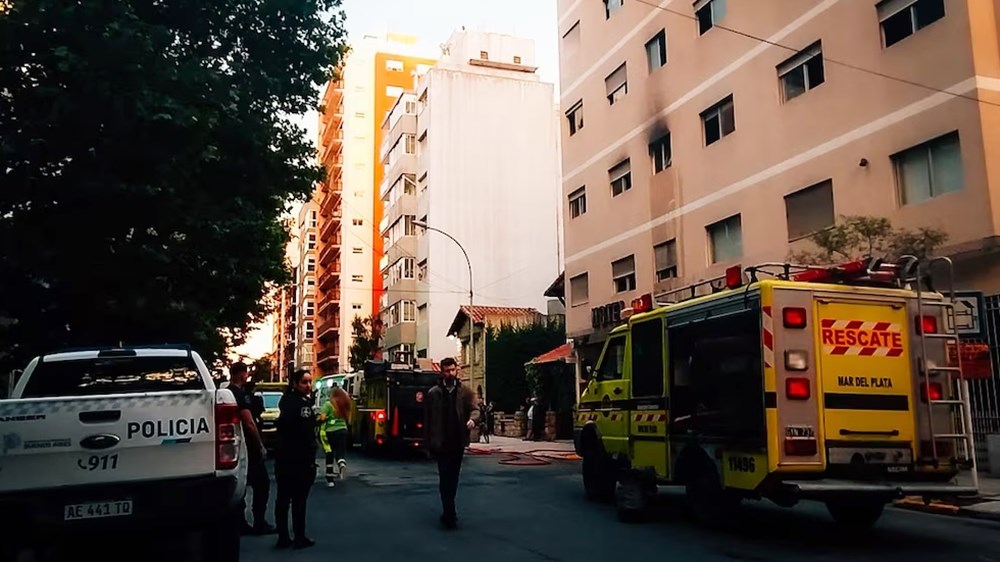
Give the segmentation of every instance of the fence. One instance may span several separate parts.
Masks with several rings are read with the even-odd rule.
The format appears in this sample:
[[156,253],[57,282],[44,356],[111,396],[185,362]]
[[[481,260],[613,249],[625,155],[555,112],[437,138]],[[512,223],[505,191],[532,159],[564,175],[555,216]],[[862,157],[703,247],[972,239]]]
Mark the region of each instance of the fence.
[[982,319],[986,338],[985,343],[989,343],[994,375],[990,379],[970,380],[970,395],[973,430],[977,453],[977,460],[981,469],[987,469],[986,435],[1000,434],[1000,295],[985,297],[985,315]]

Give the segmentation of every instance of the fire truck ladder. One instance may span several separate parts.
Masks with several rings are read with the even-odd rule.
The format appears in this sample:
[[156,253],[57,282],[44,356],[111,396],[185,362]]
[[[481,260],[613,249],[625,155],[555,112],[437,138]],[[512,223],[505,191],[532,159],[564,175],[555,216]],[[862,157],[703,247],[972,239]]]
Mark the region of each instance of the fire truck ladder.
[[[978,488],[978,478],[972,424],[968,381],[962,378],[960,341],[956,326],[954,275],[953,261],[947,257],[937,257],[927,262],[926,273],[931,274],[935,264],[941,263],[946,265],[947,292],[942,292],[943,300],[926,301],[923,292],[924,272],[920,260],[913,256],[904,256],[903,261],[909,265],[902,267],[905,282],[917,292],[917,330],[920,340],[920,354],[919,361],[921,392],[927,395],[926,405],[932,456],[935,465],[940,461],[937,443],[939,439],[963,444],[965,459],[971,469],[973,485]],[[943,377],[946,383],[943,387],[954,391],[957,384],[959,399],[933,399],[930,390],[931,378]],[[941,309],[945,327],[935,333],[929,333],[923,326],[924,311]],[[957,427],[957,433],[937,433],[934,419],[937,408],[947,408],[953,426]],[[943,340],[946,347],[945,357],[947,365],[941,366],[928,360],[928,343],[933,340]],[[953,366],[946,360],[949,349],[954,349],[956,360]],[[908,276],[912,270],[913,276]]]

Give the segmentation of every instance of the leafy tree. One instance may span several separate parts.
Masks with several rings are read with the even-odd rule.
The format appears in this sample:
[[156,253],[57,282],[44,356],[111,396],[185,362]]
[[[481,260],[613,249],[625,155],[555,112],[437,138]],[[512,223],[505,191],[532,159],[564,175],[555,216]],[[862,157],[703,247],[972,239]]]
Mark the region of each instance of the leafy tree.
[[343,54],[343,13],[338,0],[189,0],[92,2],[4,1],[0,16],[0,342],[9,364],[22,364],[27,356],[61,346],[117,343],[188,342],[210,357],[243,340],[248,326],[264,317],[269,310],[261,298],[269,287],[289,280],[284,254],[289,235],[280,218],[292,201],[304,199],[324,176],[303,128],[289,120],[316,105],[317,87],[327,81]]
[[883,217],[857,216],[843,216],[834,227],[814,233],[809,239],[816,248],[798,252],[793,252],[790,257],[791,261],[808,265],[822,265],[872,257],[895,259],[905,255],[912,255],[922,259],[928,257],[938,247],[947,241],[947,234],[942,230],[924,227],[914,230],[893,227],[890,221]]
[[486,365],[487,395],[491,401],[495,401],[498,411],[515,412],[532,393],[525,366],[528,361],[566,342],[565,329],[561,323],[552,322],[518,327],[504,326],[487,328]]
[[382,337],[383,324],[379,316],[373,315],[369,317],[356,316],[352,322],[352,344],[350,348],[350,356],[349,360],[352,371],[358,372],[363,370],[365,361],[374,359],[379,351]]
[[277,378],[273,372],[270,358],[265,356],[254,361],[252,365],[252,375],[254,379],[259,382],[272,382]]

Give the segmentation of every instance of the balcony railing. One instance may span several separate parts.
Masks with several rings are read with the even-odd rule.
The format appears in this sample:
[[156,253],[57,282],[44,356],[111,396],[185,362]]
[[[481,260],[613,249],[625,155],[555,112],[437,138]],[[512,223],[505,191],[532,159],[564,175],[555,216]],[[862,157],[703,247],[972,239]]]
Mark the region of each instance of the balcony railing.
[[342,216],[342,211],[338,208],[336,211],[332,212],[326,217],[322,228],[320,232],[320,240],[329,241],[337,239],[340,237],[340,227]]
[[326,270],[319,280],[319,286],[321,290],[328,291],[339,283],[340,279],[340,264],[338,261]]
[[338,360],[339,356],[339,346],[335,345],[330,345],[316,354],[317,361],[317,365],[322,366],[328,363]]
[[330,338],[339,334],[340,326],[341,324],[339,315],[336,315],[320,324],[319,331],[319,339],[322,341],[328,341]]
[[332,311],[335,312],[339,311],[340,291],[339,289],[328,292],[320,302],[320,305],[317,312],[320,317],[325,317],[327,313]]
[[339,263],[340,245],[327,245],[319,255],[319,263],[329,268],[334,261],[337,261],[336,269],[339,273],[340,268]]

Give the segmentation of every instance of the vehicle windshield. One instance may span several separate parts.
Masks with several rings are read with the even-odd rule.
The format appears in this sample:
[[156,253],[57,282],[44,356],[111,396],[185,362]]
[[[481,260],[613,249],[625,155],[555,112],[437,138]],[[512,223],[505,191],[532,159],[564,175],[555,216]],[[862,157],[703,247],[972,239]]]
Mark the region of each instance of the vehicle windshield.
[[102,395],[107,394],[125,394],[187,390],[200,390],[206,387],[192,359],[188,357],[134,357],[94,358],[77,360],[40,362],[29,376],[22,398]]
[[262,396],[264,401],[264,405],[266,409],[277,409],[282,395],[281,393],[264,393]]

